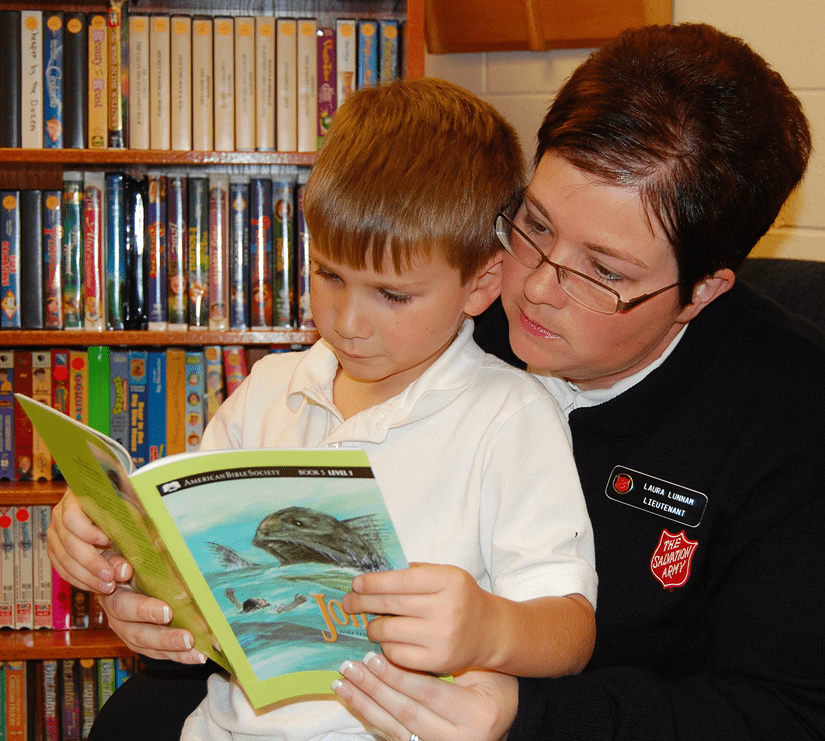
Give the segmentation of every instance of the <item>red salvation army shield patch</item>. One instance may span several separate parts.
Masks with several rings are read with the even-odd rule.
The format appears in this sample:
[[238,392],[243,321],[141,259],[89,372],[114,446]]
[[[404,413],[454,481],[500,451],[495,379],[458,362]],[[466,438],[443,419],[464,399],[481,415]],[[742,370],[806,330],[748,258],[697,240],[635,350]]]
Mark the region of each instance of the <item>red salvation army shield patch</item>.
[[683,586],[689,578],[692,559],[699,542],[686,539],[684,530],[677,534],[673,534],[665,529],[661,533],[659,542],[653,554],[650,564],[651,572],[666,590]]

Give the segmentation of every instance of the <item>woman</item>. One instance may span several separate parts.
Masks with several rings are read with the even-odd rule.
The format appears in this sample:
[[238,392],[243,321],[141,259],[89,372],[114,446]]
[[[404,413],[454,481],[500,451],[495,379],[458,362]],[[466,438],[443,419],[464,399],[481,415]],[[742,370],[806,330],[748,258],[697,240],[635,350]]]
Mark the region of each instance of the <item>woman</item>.
[[[521,680],[469,671],[452,684],[392,667],[381,656],[352,664],[335,690],[391,739],[433,741],[514,739],[662,739],[821,738],[825,732],[821,578],[819,541],[825,526],[825,458],[823,442],[825,338],[734,280],[734,271],[769,227],[804,172],[810,151],[810,134],[798,101],[775,72],[743,43],[704,25],[631,30],[593,54],[561,89],[540,130],[535,174],[516,215],[499,217],[495,225],[505,247],[501,305],[476,327],[480,342],[503,356],[511,350],[545,381],[569,416],[577,463],[594,528],[600,581],[597,648],[581,675],[549,680]],[[153,602],[122,591],[103,599],[113,625],[138,651],[171,658],[182,632],[141,624]],[[91,539],[68,500],[56,518],[69,550],[81,553],[79,538]]]

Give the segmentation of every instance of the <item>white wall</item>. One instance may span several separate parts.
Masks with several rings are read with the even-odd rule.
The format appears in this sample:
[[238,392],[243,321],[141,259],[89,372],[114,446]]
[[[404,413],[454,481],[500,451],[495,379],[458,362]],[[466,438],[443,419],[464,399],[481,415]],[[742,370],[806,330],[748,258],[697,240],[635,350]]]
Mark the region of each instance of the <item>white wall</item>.
[[[813,131],[815,151],[805,179],[786,205],[772,229],[752,253],[759,256],[776,256],[825,260],[825,2],[816,0],[674,0],[674,22],[707,22],[744,39],[779,72],[802,101]],[[528,159],[532,156],[536,132],[552,96],[571,72],[587,55],[590,50],[560,50],[544,52],[495,52],[478,54],[426,55],[426,75],[447,79],[468,88],[493,104],[511,121],[518,131]]]

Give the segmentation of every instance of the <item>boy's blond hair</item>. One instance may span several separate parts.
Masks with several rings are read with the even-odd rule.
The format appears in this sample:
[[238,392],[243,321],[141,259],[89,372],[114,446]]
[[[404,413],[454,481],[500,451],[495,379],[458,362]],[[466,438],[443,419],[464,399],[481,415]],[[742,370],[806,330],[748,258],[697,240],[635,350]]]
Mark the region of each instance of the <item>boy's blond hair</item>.
[[380,273],[389,254],[397,272],[409,266],[419,256],[430,256],[434,247],[440,248],[449,265],[459,270],[463,284],[479,272],[501,248],[492,225],[499,210],[511,213],[518,207],[524,185],[523,159],[516,132],[497,110],[468,91],[443,80],[424,78],[358,90],[337,111],[306,186],[304,203],[307,223],[314,243],[323,254],[355,268],[365,268],[369,262]]

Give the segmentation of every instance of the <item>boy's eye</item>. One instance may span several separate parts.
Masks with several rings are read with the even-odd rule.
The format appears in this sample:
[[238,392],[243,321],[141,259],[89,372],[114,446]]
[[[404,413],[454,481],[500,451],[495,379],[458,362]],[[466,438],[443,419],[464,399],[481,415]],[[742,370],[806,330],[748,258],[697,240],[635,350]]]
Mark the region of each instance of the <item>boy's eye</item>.
[[326,268],[322,266],[316,264],[314,268],[314,274],[323,279],[332,282],[340,282],[340,277],[336,274],[330,271]]
[[398,304],[404,304],[412,301],[412,296],[387,289],[381,288],[378,292],[384,299],[391,303]]

